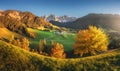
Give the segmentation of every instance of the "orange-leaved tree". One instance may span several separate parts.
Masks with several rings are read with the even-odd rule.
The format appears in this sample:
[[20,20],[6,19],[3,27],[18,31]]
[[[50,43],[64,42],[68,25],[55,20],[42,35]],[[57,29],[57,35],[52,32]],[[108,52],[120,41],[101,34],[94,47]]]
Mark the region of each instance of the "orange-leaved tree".
[[21,48],[26,49],[24,50],[29,50],[29,41],[26,37],[22,37],[24,38],[21,38],[20,43],[21,41]]
[[65,51],[64,53],[64,48],[62,44],[54,42],[52,42],[52,47],[50,56],[51,54],[52,57],[61,58],[65,58],[66,56]]
[[89,26],[89,28],[85,30],[80,30],[78,33],[77,38],[76,36],[76,41],[74,45],[74,54],[76,54],[82,56],[90,55],[94,55],[101,52],[108,50],[107,49],[108,43],[109,45],[108,37],[103,30],[94,26]]

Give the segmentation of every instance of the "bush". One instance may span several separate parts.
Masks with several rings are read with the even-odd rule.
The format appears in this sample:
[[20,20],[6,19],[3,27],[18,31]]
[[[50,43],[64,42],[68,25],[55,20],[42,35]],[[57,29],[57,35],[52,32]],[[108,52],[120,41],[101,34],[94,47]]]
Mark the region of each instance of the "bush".
[[94,55],[103,51],[106,51],[107,50],[108,42],[109,44],[108,39],[108,37],[107,36],[102,29],[98,28],[97,28],[94,26],[90,26],[89,29],[84,30],[80,30],[78,33],[74,47],[74,54],[79,54],[77,55],[83,56]]

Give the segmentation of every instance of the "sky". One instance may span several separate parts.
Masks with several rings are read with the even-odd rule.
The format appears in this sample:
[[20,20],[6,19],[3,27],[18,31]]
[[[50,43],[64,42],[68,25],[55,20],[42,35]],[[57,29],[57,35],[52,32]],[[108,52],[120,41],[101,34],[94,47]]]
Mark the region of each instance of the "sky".
[[54,14],[58,16],[67,15],[69,16],[80,17],[84,16],[90,13],[96,13],[111,14],[120,14],[120,0],[0,0],[0,10],[16,10],[25,11],[29,11],[36,15],[40,16]]

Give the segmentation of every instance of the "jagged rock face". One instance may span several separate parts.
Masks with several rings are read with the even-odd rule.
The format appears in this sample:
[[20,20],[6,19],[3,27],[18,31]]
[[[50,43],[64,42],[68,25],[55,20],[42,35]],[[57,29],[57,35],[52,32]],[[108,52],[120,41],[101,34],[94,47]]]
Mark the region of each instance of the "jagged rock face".
[[72,22],[76,20],[77,18],[76,17],[72,17],[64,15],[65,16],[61,16],[58,18],[62,21],[60,22]]
[[47,20],[48,18],[48,21],[52,20],[56,21],[60,21],[58,17],[54,15],[50,15],[52,16],[48,16]]
[[51,15],[47,16],[43,16],[42,18],[47,21],[51,21],[64,22],[71,22],[76,20],[77,18],[76,17],[72,17],[64,15],[65,16],[59,16],[59,17],[54,15]]
[[43,19],[47,21],[52,21],[50,20],[55,21],[59,21],[60,23],[60,21],[57,16],[53,15],[48,15],[50,16],[43,16]]

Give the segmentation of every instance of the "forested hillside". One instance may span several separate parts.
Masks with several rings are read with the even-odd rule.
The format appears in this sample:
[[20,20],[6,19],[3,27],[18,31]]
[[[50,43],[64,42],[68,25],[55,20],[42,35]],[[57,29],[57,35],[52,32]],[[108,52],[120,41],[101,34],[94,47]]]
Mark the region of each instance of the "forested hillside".
[[34,37],[30,35],[32,34],[28,32],[27,28],[30,27],[34,28],[41,27],[45,27],[50,28],[54,27],[52,24],[46,21],[45,21],[41,18],[35,15],[30,12],[23,12],[16,10],[7,10],[5,11],[1,11],[0,14],[0,27],[4,27],[12,31],[26,36],[32,37]]

